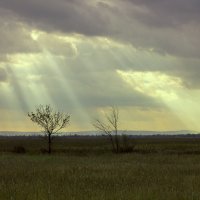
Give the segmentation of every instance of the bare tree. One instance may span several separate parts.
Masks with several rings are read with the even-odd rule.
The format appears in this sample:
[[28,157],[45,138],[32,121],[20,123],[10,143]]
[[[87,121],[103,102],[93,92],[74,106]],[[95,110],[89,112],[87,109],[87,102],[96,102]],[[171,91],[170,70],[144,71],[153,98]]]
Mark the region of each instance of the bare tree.
[[120,151],[119,140],[118,131],[119,113],[118,109],[115,107],[113,107],[112,106],[110,115],[105,114],[106,122],[103,122],[98,119],[97,118],[93,124],[93,125],[96,129],[101,131],[105,133],[104,134],[108,136],[112,145],[112,148],[114,152],[119,153]]
[[29,112],[28,115],[33,122],[37,124],[44,129],[44,131],[48,139],[48,152],[50,155],[51,151],[52,135],[56,134],[57,133],[68,125],[70,120],[70,116],[67,114],[62,113],[58,111],[54,111],[50,106],[51,105],[41,105],[36,108],[35,112]]

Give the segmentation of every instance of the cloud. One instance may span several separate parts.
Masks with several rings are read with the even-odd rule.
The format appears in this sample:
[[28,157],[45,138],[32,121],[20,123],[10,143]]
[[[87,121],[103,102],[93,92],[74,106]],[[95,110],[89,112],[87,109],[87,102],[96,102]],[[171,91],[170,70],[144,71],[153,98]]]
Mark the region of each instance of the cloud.
[[[75,96],[83,107],[105,107],[115,105],[122,106],[146,107],[146,108],[151,107],[160,107],[159,102],[157,102],[152,98],[146,96],[134,90],[126,84],[123,81],[116,72],[98,73],[90,72],[84,73],[84,69],[82,69],[81,75],[77,75],[73,70],[69,73],[63,72],[64,76],[66,77],[67,83]],[[74,106],[70,99],[68,92],[61,87],[59,81],[52,84],[49,79],[45,82],[49,89],[48,91],[51,97],[57,105],[63,105],[66,101],[72,106]],[[60,89],[55,90],[59,87]]]
[[51,54],[59,56],[63,56],[66,57],[71,58],[75,57],[77,52],[76,53],[76,48],[71,41],[67,40],[66,38],[61,36],[57,36],[52,34],[39,33],[38,32],[37,43],[41,52],[42,51],[48,50]]
[[[111,41],[107,41],[107,44],[102,43],[102,39],[87,40],[87,38],[79,38],[74,44],[78,52],[75,57],[61,56],[51,51],[53,46],[47,46],[48,42],[43,42],[45,41],[38,36],[38,43],[46,44],[46,51],[34,54],[22,54],[12,55],[10,60],[4,67],[6,68],[9,75],[9,86],[13,91],[14,98],[24,112],[29,110],[29,109],[34,107],[34,104],[47,103],[54,104],[58,107],[66,104],[68,108],[76,109],[77,103],[82,107],[87,108],[105,107],[113,105],[141,107],[146,108],[152,107],[157,108],[161,107],[160,102],[153,98],[147,96],[135,90],[125,83],[117,73],[117,69],[126,70],[131,68],[136,70],[140,69],[136,63],[135,66],[127,61],[123,54],[125,50],[125,46],[116,43]],[[139,60],[144,58],[137,51],[135,53]],[[55,51],[59,48],[61,43],[58,42],[58,45],[55,45]],[[146,70],[144,62],[140,67]],[[57,42],[56,38],[53,37],[53,44]],[[147,58],[146,63],[148,63],[150,58]],[[47,38],[48,36],[43,35],[42,37]],[[67,38],[69,41],[74,39]],[[118,63],[120,59],[122,63]],[[63,56],[65,51],[63,51]]]
[[[74,98],[83,107],[104,107],[112,105],[129,106],[148,108],[153,107],[158,109],[163,106],[159,99],[153,98],[144,93],[143,94],[124,82],[120,75],[116,72],[120,70],[125,73],[132,71],[138,73],[143,72],[144,76],[150,72],[155,72],[155,74],[167,74],[171,76],[182,80],[184,86],[192,88],[200,82],[196,73],[198,69],[197,67],[198,63],[193,62],[193,67],[187,68],[192,62],[187,59],[188,63],[184,60],[181,60],[171,56],[163,56],[150,51],[141,50],[110,40],[102,38],[92,38],[73,35],[65,37],[61,35],[54,35],[41,32],[38,36],[36,41],[39,45],[41,50],[34,54],[19,54],[10,56],[8,63],[8,70],[10,85],[13,89],[16,98],[23,110],[27,110],[35,104],[46,103],[52,103],[57,106],[66,104],[71,108],[75,109]],[[75,47],[77,52],[73,52]],[[43,98],[39,99],[42,94]]]
[[[0,0],[0,47],[0,86],[0,93],[2,97],[0,107],[8,109],[19,109],[26,112],[34,108],[36,104],[54,104],[57,108],[65,107],[72,112],[79,110],[88,115],[96,109],[105,108],[114,104],[124,108],[152,110],[168,109],[158,97],[169,93],[171,86],[166,84],[170,80],[180,80],[183,91],[191,91],[200,89],[200,81],[198,75],[200,71],[200,46],[199,1],[195,0],[188,1],[184,0],[165,1],[131,0],[117,1],[107,0],[96,1],[90,0],[34,0],[29,1],[21,0],[16,1],[6,0]],[[129,74],[139,77],[136,81],[131,79],[129,84],[123,80],[127,76],[119,76],[119,71],[124,75]],[[163,82],[164,93],[157,91]],[[151,84],[148,80],[153,74],[154,80]],[[144,81],[148,82],[148,87],[144,87]],[[150,95],[153,89],[156,95]],[[87,116],[80,114],[82,119]]]
[[134,6],[137,6],[137,11],[136,17],[137,15],[139,20],[140,20],[148,26],[163,27],[167,28],[180,26],[189,23],[194,23],[199,24],[198,20],[200,16],[200,2],[197,0],[193,0],[189,1],[185,0],[171,0],[167,1],[151,0],[152,1],[144,0],[127,0],[127,3],[128,2]]
[[7,80],[7,73],[5,69],[1,67],[0,68],[0,82],[6,82]]
[[121,40],[130,43],[138,48],[151,48],[157,52],[185,57],[200,57],[199,48],[200,44],[199,40],[200,28],[198,20],[200,16],[199,7],[199,1],[195,0],[188,1],[172,0],[166,2],[157,0],[151,1],[143,0],[109,1],[100,2],[96,1],[58,0],[59,1],[48,0],[38,1],[40,0],[30,1],[20,0],[16,2],[9,0],[0,0],[0,7],[10,13],[10,15],[15,16],[15,20],[20,21],[38,29],[39,29],[49,32],[77,33],[89,36],[103,36]]
[[38,27],[51,31],[60,30],[66,32],[74,32],[83,33],[91,35],[95,35],[99,33],[99,29],[101,29],[101,25],[97,23],[102,21],[103,15],[100,18],[99,13],[101,12],[96,12],[98,9],[89,5],[86,0],[82,2],[74,0],[72,1],[66,1],[60,0],[56,2],[51,0],[46,2],[46,0],[42,1],[37,0],[28,2],[23,0],[21,0],[17,3],[10,1],[1,1],[0,4],[4,8],[9,10],[18,16],[22,20],[26,21]]
[[23,53],[33,53],[38,51],[38,48],[36,43],[31,38],[29,31],[27,30],[27,26],[19,23],[20,22],[15,22],[7,20],[1,18],[0,21],[1,30],[0,31],[0,44],[1,42],[0,53],[1,57],[5,60],[5,56],[10,54]]

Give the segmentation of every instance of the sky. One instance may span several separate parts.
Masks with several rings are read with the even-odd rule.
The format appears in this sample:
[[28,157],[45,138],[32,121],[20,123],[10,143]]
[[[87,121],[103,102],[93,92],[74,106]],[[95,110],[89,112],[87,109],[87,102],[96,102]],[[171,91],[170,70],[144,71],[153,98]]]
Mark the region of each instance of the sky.
[[94,130],[92,123],[95,118],[104,119],[105,114],[109,112],[111,106],[117,107],[119,111],[119,128],[127,130],[153,130],[157,131],[180,130],[200,130],[200,77],[200,0],[194,0],[70,0],[0,0],[0,118],[0,131],[36,131],[41,130],[28,119],[27,112],[34,111],[38,105],[51,105],[54,109],[71,115],[70,125],[65,131],[79,131]]

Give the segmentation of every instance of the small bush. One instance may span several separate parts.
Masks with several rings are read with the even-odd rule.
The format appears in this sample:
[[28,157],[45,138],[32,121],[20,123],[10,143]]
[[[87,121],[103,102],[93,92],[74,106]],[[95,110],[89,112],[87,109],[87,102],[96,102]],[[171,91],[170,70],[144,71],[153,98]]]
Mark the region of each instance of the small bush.
[[129,153],[133,152],[133,151],[135,147],[135,145],[134,144],[130,144],[130,140],[128,136],[126,135],[122,135],[121,139],[121,143],[120,152],[123,153]]
[[20,153],[21,154],[26,153],[26,149],[22,146],[15,146],[13,150],[13,153]]

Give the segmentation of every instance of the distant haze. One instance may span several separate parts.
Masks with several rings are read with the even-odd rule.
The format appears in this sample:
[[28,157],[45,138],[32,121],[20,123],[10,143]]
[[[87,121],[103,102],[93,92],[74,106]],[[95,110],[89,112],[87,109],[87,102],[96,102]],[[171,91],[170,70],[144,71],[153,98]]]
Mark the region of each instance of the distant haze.
[[[182,130],[180,131],[119,131],[119,135],[126,134],[126,135],[139,136],[143,136],[160,135],[181,135],[192,134],[196,134],[199,132],[186,130]],[[106,135],[102,132],[96,131],[82,131],[80,132],[62,132],[59,134],[54,135],[56,136],[101,136]],[[44,133],[40,132],[25,132],[7,131],[0,131],[0,136],[44,136]]]

